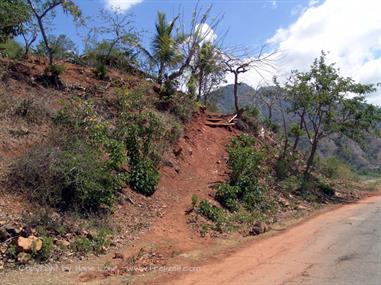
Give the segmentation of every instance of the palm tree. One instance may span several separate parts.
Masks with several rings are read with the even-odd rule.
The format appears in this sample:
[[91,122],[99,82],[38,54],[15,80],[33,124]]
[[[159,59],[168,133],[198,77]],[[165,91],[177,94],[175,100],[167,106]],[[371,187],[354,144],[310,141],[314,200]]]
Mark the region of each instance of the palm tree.
[[176,22],[179,17],[175,17],[171,22],[167,22],[165,13],[158,12],[157,16],[156,29],[156,33],[153,40],[152,45],[152,53],[140,46],[140,48],[153,64],[157,66],[157,81],[160,85],[164,82],[164,77],[166,69],[177,64],[181,59],[181,54],[178,49],[179,47],[179,40],[175,38],[173,34]]

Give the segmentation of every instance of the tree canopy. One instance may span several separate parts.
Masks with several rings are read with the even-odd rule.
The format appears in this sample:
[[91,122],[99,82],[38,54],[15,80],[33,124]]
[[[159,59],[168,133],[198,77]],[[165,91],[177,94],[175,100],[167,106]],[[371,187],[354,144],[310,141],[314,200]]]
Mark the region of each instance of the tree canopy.
[[23,0],[0,0],[0,42],[4,42],[10,37],[16,36],[20,34],[21,28],[21,24],[27,21],[30,17],[30,12],[29,8]]
[[323,51],[321,56],[314,60],[310,70],[306,72],[302,72],[294,71],[290,80],[285,86],[291,106],[290,111],[301,117],[301,124],[307,136],[311,147],[305,170],[305,176],[309,175],[311,168],[313,164],[317,148],[322,139],[330,136],[334,134],[339,134],[358,139],[366,133],[372,130],[380,119],[380,111],[376,107],[365,103],[365,95],[375,90],[373,85],[356,83],[352,78],[341,76],[339,71],[334,64],[328,64],[326,60],[326,55]]

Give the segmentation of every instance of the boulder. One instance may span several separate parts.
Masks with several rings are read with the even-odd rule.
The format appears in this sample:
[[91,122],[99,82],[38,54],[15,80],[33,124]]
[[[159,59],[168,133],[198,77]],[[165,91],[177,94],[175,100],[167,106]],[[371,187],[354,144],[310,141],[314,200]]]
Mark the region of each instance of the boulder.
[[26,238],[19,236],[16,241],[17,250],[20,252],[37,252],[41,250],[42,248],[42,240],[34,236],[30,236]]
[[265,223],[257,221],[254,225],[251,231],[250,232],[251,235],[257,235],[262,234],[268,231],[268,227]]
[[20,235],[20,234],[22,230],[23,229],[17,226],[8,226],[7,225],[6,230],[11,236],[16,236]]
[[9,233],[3,228],[0,228],[0,242],[4,242],[5,241],[11,237]]
[[23,227],[20,233],[20,237],[21,236],[25,238],[29,237],[32,233],[32,232],[31,228],[27,227]]

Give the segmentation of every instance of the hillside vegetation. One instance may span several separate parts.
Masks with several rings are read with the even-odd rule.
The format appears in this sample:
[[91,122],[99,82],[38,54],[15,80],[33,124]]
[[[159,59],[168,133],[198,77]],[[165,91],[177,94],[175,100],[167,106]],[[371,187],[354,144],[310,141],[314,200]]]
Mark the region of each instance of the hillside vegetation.
[[[370,173],[378,174],[381,167],[381,140],[377,132],[367,134],[360,140],[355,140],[346,136],[333,136],[329,138],[325,138],[323,143],[319,147],[319,155],[323,160],[334,157],[347,164],[355,171],[361,174]],[[257,90],[243,83],[238,87],[238,91],[242,107],[250,108],[254,107],[258,109],[262,121],[268,124],[270,121],[277,129],[282,128],[282,117],[280,109],[277,102],[271,102],[271,98],[266,100],[262,99],[261,93],[271,92],[274,87],[263,87]],[[234,108],[234,99],[231,95],[233,91],[233,85],[228,85],[215,90],[210,96],[211,105],[217,110],[221,112],[233,112]],[[291,113],[286,113],[287,124],[290,125],[297,122],[297,117]],[[304,151],[308,146],[307,138],[303,138],[299,148]],[[271,103],[271,118],[269,121],[269,103]],[[283,104],[286,108],[289,106],[286,100]]]
[[[128,15],[117,11],[101,11],[99,16],[106,22],[105,26],[84,26],[94,38],[85,40],[83,53],[79,53],[74,42],[66,35],[48,35],[47,28],[54,18],[56,9],[61,8],[80,25],[86,23],[75,1],[64,0],[42,1],[0,1],[0,123],[0,196],[0,267],[8,270],[22,265],[80,259],[115,252],[105,263],[121,259],[118,268],[153,261],[163,265],[169,258],[181,258],[183,252],[201,247],[219,237],[258,235],[268,231],[271,224],[300,215],[324,205],[355,201],[378,187],[368,188],[353,170],[364,160],[359,169],[378,169],[380,154],[369,154],[380,145],[376,135],[381,118],[379,109],[365,103],[365,95],[374,91],[374,86],[355,82],[351,79],[342,77],[333,64],[327,63],[324,51],[313,63],[309,72],[292,72],[290,81],[282,85],[275,79],[273,87],[253,93],[250,87],[239,83],[239,75],[260,64],[268,64],[272,53],[240,56],[212,40],[201,25],[208,23],[214,30],[222,20],[212,16],[212,10],[196,7],[191,20],[184,25],[179,17],[170,18],[158,11],[155,32],[148,48]],[[262,97],[274,103],[274,112],[266,112],[257,99]],[[235,77],[235,85],[218,89],[230,72]],[[111,271],[103,270],[102,276],[131,273],[125,270]],[[359,140],[374,142],[366,149],[360,147]],[[211,112],[215,107],[232,115]],[[349,140],[351,148],[336,147],[345,144]],[[17,42],[24,37],[24,47]],[[352,161],[350,168],[344,161]]]

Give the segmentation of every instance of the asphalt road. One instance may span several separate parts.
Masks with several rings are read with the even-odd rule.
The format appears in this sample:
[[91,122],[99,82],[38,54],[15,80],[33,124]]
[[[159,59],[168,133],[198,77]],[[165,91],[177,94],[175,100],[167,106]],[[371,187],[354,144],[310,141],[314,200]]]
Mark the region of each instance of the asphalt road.
[[231,255],[220,258],[203,266],[199,272],[183,275],[175,279],[169,284],[219,284],[251,284],[314,285],[381,285],[381,197],[372,197],[355,204],[346,206],[320,215],[290,229],[280,234],[263,239]]

